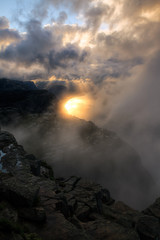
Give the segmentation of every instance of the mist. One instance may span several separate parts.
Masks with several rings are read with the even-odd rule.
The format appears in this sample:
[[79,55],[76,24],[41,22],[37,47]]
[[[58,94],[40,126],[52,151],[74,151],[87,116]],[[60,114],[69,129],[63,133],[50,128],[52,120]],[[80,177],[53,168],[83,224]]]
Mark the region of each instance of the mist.
[[3,126],[4,129],[14,134],[19,144],[23,145],[25,150],[29,153],[35,154],[37,159],[45,161],[52,166],[56,177],[64,177],[75,176],[83,177],[98,183],[109,190],[113,198],[120,200],[137,209],[144,209],[153,200],[154,180],[152,177],[142,164],[140,158],[135,150],[126,142],[122,140],[113,132],[99,128],[91,122],[87,122],[74,117],[69,117],[65,118],[53,115],[53,113],[47,113],[41,116],[32,116],[15,125]]

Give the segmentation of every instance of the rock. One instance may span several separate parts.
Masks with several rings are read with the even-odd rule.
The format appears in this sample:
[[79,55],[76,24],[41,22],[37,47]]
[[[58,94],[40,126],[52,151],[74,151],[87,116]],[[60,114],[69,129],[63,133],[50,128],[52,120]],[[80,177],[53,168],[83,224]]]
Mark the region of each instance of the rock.
[[142,212],[148,215],[154,216],[155,217],[159,219],[160,221],[160,198],[158,198],[154,203],[145,210]]
[[39,233],[42,239],[53,240],[92,240],[92,238],[86,234],[86,233],[79,229],[73,224],[66,220],[63,215],[59,213],[54,213],[56,214],[50,214],[52,215],[48,216],[46,225],[44,225],[40,230],[39,228]]
[[37,199],[39,190],[39,186],[37,184],[38,179],[32,175],[28,174],[23,175],[16,177],[9,177],[6,179],[2,179],[1,177],[0,186],[1,197],[9,201],[14,205],[18,207],[19,206],[33,206],[35,203]]
[[4,173],[9,173],[13,175],[18,174],[16,173],[22,172],[27,173],[25,172],[31,173],[31,172],[36,176],[40,176],[40,161],[39,161],[32,155],[27,155],[22,146],[18,145],[16,141],[13,136],[14,135],[9,134],[6,132],[1,132],[0,135],[0,171],[2,171]]
[[84,203],[82,203],[78,202],[78,204],[77,208],[75,212],[76,217],[81,221],[83,222],[87,222],[89,220],[89,216],[91,212],[91,210],[89,206],[88,206]]
[[138,234],[139,232],[140,239],[145,240],[159,240],[160,238],[160,223],[157,218],[150,216],[142,216],[138,221],[136,227]]
[[12,145],[18,146],[17,145],[17,144],[16,140],[12,134],[8,132],[4,131],[0,131],[0,149],[2,149],[7,146],[10,147],[8,146],[12,147]]
[[110,206],[104,205],[103,203],[102,208],[102,212],[106,219],[114,221],[114,222],[119,224],[125,227],[130,228],[134,228],[135,226],[142,214],[139,212],[135,210],[134,210],[125,204],[121,202],[116,202]]
[[48,178],[52,180],[54,180],[54,176],[53,169],[52,170],[51,166],[49,166],[46,162],[42,161],[40,161],[40,176],[43,177]]
[[59,210],[64,216],[66,218],[70,217],[70,210],[68,204],[68,203],[65,196],[63,194],[62,196],[58,196],[56,197],[57,201],[56,206],[56,210]]
[[59,202],[57,202],[58,210],[60,210],[62,214],[63,213],[66,218],[71,217],[74,215],[81,221],[85,222],[89,220],[90,219],[90,215],[93,211],[94,212],[102,213],[102,203],[106,204],[110,204],[114,202],[110,197],[110,194],[108,190],[104,189],[99,185],[87,180],[83,179],[74,176],[67,179],[57,180],[58,188],[60,193],[57,194],[57,200],[59,195]]
[[100,218],[94,221],[87,222],[84,226],[85,229],[87,234],[92,236],[93,239],[104,240],[104,239],[111,240],[140,240],[139,236],[138,235],[134,229],[129,229],[122,226],[114,222],[105,220],[105,219]]
[[101,189],[98,193],[94,194],[96,195],[97,207],[100,213],[102,214],[103,210],[102,207],[103,209],[102,205],[103,203],[107,203],[110,204],[114,202],[111,200],[109,191],[105,189]]
[[20,208],[18,212],[19,217],[29,221],[34,222],[42,223],[46,221],[46,213],[44,209],[45,208],[39,207],[35,207],[31,208]]
[[33,154],[28,154],[30,155],[26,155],[25,157],[29,163],[30,165],[30,169],[32,173],[36,176],[40,176],[41,174],[41,161],[37,160]]
[[7,219],[8,221],[16,223],[18,219],[18,214],[16,210],[7,202],[2,201],[1,203],[0,201],[0,219]]

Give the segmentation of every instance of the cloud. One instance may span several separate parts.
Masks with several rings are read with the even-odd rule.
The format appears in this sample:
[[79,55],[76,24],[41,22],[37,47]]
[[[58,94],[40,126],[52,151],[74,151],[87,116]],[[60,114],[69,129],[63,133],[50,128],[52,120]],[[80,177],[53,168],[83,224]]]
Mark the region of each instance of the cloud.
[[21,40],[20,34],[16,31],[15,30],[7,29],[0,29],[0,44],[2,41],[6,41],[7,43],[18,42],[20,40]]
[[61,11],[57,20],[58,23],[63,24],[68,17],[66,13],[63,11],[62,12]]
[[5,17],[0,17],[0,48],[2,52],[7,46],[9,46],[11,44],[16,43],[21,40],[21,37],[18,31],[14,30],[9,28],[9,22],[7,18]]
[[7,18],[3,16],[1,17],[0,18],[0,29],[5,29],[9,28],[9,22]]
[[[94,1],[96,0],[81,1],[73,0],[71,1],[48,0],[44,2],[40,1],[33,7],[32,18],[23,24],[27,31],[23,35],[14,30],[8,28],[0,30],[0,36],[1,42],[8,42],[7,47],[3,48],[0,54],[0,61],[16,65],[18,70],[17,75],[24,77],[24,71],[19,70],[26,67],[26,71],[25,75],[28,76],[27,72],[35,67],[43,70],[38,74],[40,78],[49,78],[54,74],[58,77],[74,80],[74,76],[81,78],[91,78],[95,84],[102,82],[111,77],[121,81],[122,77],[127,77],[135,66],[139,66],[145,64],[146,58],[159,48],[158,40],[160,36],[159,23],[151,18],[146,19],[142,16],[142,12],[150,11],[150,15],[154,15],[156,9],[158,9],[158,1],[131,1],[129,5],[125,0],[116,2],[112,1]],[[59,11],[59,16],[54,18],[54,23],[43,26],[41,21],[44,16],[45,18],[51,5]],[[66,23],[66,20],[73,14],[83,19],[83,23],[80,25]],[[132,10],[132,6],[135,10],[130,19],[127,19],[127,13]],[[8,19],[2,18],[3,25],[9,26]],[[132,27],[130,27],[131,19],[133,17]],[[31,72],[30,78],[36,74]],[[37,11],[44,11],[44,14],[40,13]],[[37,4],[43,4],[39,8]],[[107,26],[104,30],[103,24]],[[7,70],[2,69],[3,73]],[[61,10],[65,8],[65,12]]]
[[158,17],[159,21],[160,20],[159,16],[158,16],[160,12],[160,2],[157,0],[151,1],[153,0],[138,0],[136,1],[132,0],[128,2],[127,0],[126,0],[124,1],[123,2],[123,13],[125,16],[130,18],[131,17],[132,19],[136,17],[137,16],[145,17],[150,19],[152,20],[156,18],[154,17]]
[[102,23],[108,21],[112,13],[113,9],[108,5],[103,3],[98,3],[100,4],[94,5],[86,11],[84,15],[87,27],[88,28],[92,28],[96,30],[97,31],[100,27]]

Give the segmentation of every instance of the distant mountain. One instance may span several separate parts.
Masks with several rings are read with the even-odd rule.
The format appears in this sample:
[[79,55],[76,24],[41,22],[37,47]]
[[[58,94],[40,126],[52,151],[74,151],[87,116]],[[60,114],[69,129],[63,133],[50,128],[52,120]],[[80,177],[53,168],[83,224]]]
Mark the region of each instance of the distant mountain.
[[31,81],[26,81],[12,80],[4,78],[0,79],[0,91],[6,91],[21,90],[37,90],[37,88],[35,84]]
[[[16,113],[41,113],[48,110],[48,109],[52,104],[53,101],[56,102],[56,97],[51,93],[50,93],[46,90],[16,90],[12,91],[0,91],[0,114],[1,116],[1,112],[6,113],[6,115],[9,108],[13,113],[13,111]],[[2,115],[1,118],[2,120]]]

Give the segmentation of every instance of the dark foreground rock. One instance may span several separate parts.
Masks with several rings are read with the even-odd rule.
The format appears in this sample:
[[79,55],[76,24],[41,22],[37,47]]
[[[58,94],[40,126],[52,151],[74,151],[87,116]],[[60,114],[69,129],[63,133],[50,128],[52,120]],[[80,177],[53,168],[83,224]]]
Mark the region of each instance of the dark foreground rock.
[[22,147],[18,145],[13,135],[7,132],[0,132],[0,162],[1,166],[0,171],[0,239],[5,240],[38,240],[42,239],[53,240],[105,240],[160,240],[159,207],[159,200],[154,204],[142,213],[133,209],[121,202],[117,202],[112,199],[108,190],[103,188],[98,184],[80,177],[74,176],[67,178],[61,178],[55,179],[51,167],[45,162],[39,161],[32,155],[28,155]]

